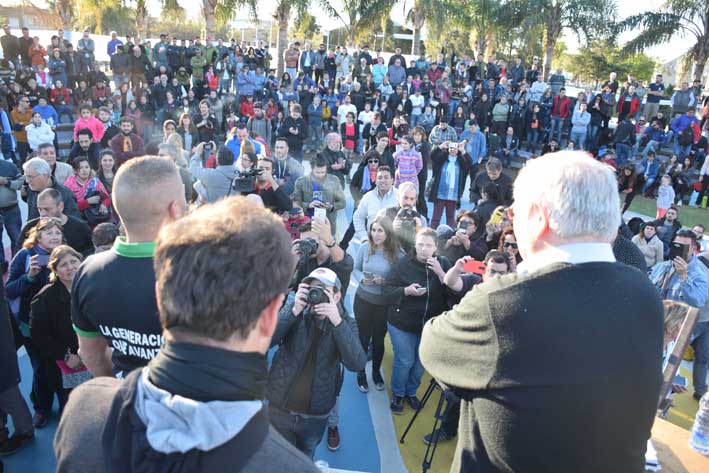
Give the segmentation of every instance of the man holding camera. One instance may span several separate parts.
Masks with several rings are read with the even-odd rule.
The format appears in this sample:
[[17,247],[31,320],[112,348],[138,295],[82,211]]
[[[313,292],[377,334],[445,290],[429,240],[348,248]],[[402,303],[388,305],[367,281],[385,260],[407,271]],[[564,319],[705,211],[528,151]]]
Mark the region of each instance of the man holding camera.
[[319,155],[311,160],[312,171],[309,175],[303,176],[296,181],[293,196],[293,202],[305,210],[306,214],[312,218],[316,216],[317,209],[325,209],[326,216],[330,223],[332,234],[336,235],[336,211],[345,208],[346,200],[343,189],[337,177],[328,174],[328,163]]
[[701,308],[705,305],[709,291],[709,277],[702,263],[695,257],[696,249],[696,234],[690,230],[685,229],[678,231],[670,246],[669,260],[656,264],[651,270],[650,279],[659,291],[662,298],[686,303],[692,307]]
[[281,186],[276,181],[273,175],[274,163],[273,159],[261,155],[257,161],[258,173],[255,179],[254,190],[250,193],[258,194],[263,201],[265,207],[277,214],[289,211],[293,207],[291,198],[285,192]]
[[426,217],[420,214],[416,211],[416,206],[418,191],[412,182],[403,182],[398,189],[397,196],[398,205],[381,210],[378,215],[384,214],[392,220],[394,232],[399,240],[400,247],[407,253],[413,248],[415,235],[416,231],[420,228],[427,226]]
[[346,315],[341,304],[342,294],[340,280],[333,271],[325,268],[317,268],[299,284],[294,298],[281,309],[271,346],[280,345],[273,359],[268,382],[269,417],[272,424],[286,439],[311,458],[322,437],[328,422],[328,415],[335,405],[343,380],[342,364],[350,371],[358,372],[364,369],[367,358],[359,341],[356,323],[353,318]]

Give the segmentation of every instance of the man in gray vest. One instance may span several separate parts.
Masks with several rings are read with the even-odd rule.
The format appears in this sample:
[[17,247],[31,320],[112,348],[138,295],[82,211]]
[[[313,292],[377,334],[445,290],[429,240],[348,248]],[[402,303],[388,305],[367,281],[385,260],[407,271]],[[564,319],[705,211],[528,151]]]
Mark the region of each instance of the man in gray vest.
[[687,82],[682,82],[681,89],[676,91],[671,98],[672,112],[672,116],[674,117],[678,114],[684,114],[689,107],[693,107],[695,104],[695,97],[693,93],[689,88]]

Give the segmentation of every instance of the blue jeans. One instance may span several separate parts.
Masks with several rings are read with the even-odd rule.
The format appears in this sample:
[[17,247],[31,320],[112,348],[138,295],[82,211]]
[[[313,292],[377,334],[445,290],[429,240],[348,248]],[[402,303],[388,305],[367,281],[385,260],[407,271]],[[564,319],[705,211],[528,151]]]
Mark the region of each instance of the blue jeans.
[[709,367],[709,321],[697,322],[692,335],[693,339],[691,343],[694,349],[693,382],[695,393],[702,395],[707,391],[707,371]]
[[673,143],[673,152],[678,156],[680,161],[690,154],[692,146],[691,144],[689,145],[683,146],[679,144],[679,139],[675,139]]
[[560,117],[551,117],[551,124],[549,134],[550,139],[555,138],[558,143],[561,144],[561,138],[563,127],[564,120]]
[[653,185],[655,183],[656,179],[655,177],[649,177],[651,178],[647,178],[645,184],[643,185],[642,192],[643,194],[649,190]]
[[388,322],[388,329],[393,348],[394,357],[393,361],[391,377],[391,388],[393,395],[402,397],[409,396],[415,396],[420,385],[424,370],[419,358],[418,350],[421,338],[420,334],[416,334],[400,330]]
[[589,147],[592,147],[595,143],[600,127],[599,125],[594,125],[590,124],[588,128],[588,141]]
[[315,450],[320,442],[327,426],[327,415],[323,416],[311,416],[290,412],[271,405],[269,407],[269,419],[274,428],[288,441],[312,460],[314,455]]
[[496,154],[497,154],[497,158],[500,159],[505,167],[510,167],[511,160],[515,158],[517,155],[517,151],[515,150],[510,151],[506,156],[503,150],[504,149],[499,149]]
[[658,142],[654,140],[650,140],[645,146],[643,149],[642,154],[642,158],[646,158],[648,153],[651,151],[656,152],[657,147],[659,146],[659,142]]
[[576,144],[576,148],[575,149],[579,150],[583,150],[585,145],[586,134],[585,132],[581,133],[576,132],[570,134],[570,141],[572,141]]
[[458,106],[460,101],[457,99],[453,99],[451,98],[449,103],[449,107],[448,120],[452,119],[453,116],[457,107]]
[[14,205],[6,208],[0,209],[0,261],[6,261],[4,249],[2,241],[2,227],[4,226],[5,229],[11,242],[12,257],[19,250],[21,243],[19,240],[22,226],[20,209],[18,205]]
[[623,143],[617,143],[615,146],[617,162],[617,165],[620,166],[626,163],[630,159],[631,155],[631,146]]
[[527,136],[528,146],[530,150],[534,150],[538,145],[540,136],[539,135],[539,131],[538,127],[537,129],[528,128],[527,132]]

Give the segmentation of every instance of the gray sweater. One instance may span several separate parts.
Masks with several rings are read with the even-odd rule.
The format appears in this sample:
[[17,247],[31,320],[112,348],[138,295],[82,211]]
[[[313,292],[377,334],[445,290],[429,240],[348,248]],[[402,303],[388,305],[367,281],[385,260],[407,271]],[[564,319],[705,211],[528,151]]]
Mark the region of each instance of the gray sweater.
[[212,203],[228,195],[233,181],[236,176],[236,169],[234,165],[218,166],[215,169],[203,168],[200,156],[195,155],[191,157],[189,169],[193,178],[197,181],[194,185],[195,189],[200,196],[201,200],[208,203]]
[[0,208],[6,208],[17,204],[17,192],[21,187],[24,182],[24,178],[16,166],[10,161],[4,160],[0,160],[0,177],[4,177],[9,181],[7,184],[0,186]]
[[[361,245],[355,258],[354,269],[363,273],[371,273],[373,276],[380,277],[386,280],[389,276],[390,271],[393,263],[387,259],[383,250],[379,249],[370,255],[370,249],[368,240]],[[366,301],[372,304],[384,305],[388,303],[384,293],[384,286],[373,284],[363,284],[361,280],[357,291],[357,295]]]

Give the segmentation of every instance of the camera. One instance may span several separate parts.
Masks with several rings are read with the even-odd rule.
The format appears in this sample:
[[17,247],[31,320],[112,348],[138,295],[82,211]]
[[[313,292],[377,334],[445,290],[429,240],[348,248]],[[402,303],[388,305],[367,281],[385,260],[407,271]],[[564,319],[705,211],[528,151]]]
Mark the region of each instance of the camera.
[[458,230],[461,234],[465,235],[467,234],[467,230],[469,223],[467,220],[461,220],[459,224]]
[[306,296],[308,304],[311,306],[315,306],[319,304],[325,303],[329,303],[330,300],[324,289],[321,287],[316,286],[309,288]]
[[212,153],[213,148],[211,143],[204,143],[202,153],[202,158],[203,162],[207,160],[210,156]]
[[260,176],[264,171],[260,169],[253,168],[246,171],[240,172],[238,176],[233,180],[232,185],[233,191],[240,193],[250,193],[254,191],[255,180],[257,176]]
[[416,211],[410,208],[401,208],[396,216],[402,223],[402,228],[412,231],[415,229],[415,219],[418,215]]
[[298,247],[302,255],[301,259],[306,261],[312,258],[316,253],[318,249],[318,242],[311,238],[306,238],[298,241]]

